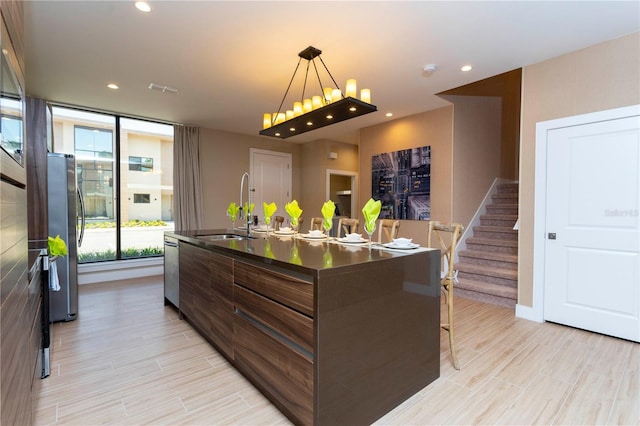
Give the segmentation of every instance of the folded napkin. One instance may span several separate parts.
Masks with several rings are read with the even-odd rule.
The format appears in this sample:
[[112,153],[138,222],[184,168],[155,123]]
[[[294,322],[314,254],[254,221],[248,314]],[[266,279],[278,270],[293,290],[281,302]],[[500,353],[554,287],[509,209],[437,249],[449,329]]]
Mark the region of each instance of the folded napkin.
[[239,210],[239,206],[237,206],[235,202],[231,202],[228,207],[227,210],[227,216],[229,216],[230,217],[232,222],[236,221]]
[[364,216],[365,222],[364,226],[367,233],[372,233],[375,229],[375,225],[381,210],[381,200],[374,201],[371,197],[365,205],[362,210]]
[[323,205],[321,212],[324,219],[323,223],[323,227],[327,230],[331,229],[333,223],[332,221],[335,211],[335,203],[331,200],[327,200]]
[[271,216],[276,212],[277,208],[275,202],[268,204],[265,202],[263,202],[263,206],[264,218],[265,224],[269,225],[271,221]]
[[298,225],[298,222],[301,215],[303,211],[300,208],[298,204],[297,199],[285,204],[285,210],[290,217],[291,219],[291,225],[295,227]]
[[243,208],[243,209],[245,213],[245,217],[244,219],[248,221],[249,220],[254,209],[254,203],[251,203],[249,206],[247,202],[245,202]]
[[64,256],[68,254],[67,247],[65,241],[58,235],[54,238],[48,235],[48,244],[49,256]]

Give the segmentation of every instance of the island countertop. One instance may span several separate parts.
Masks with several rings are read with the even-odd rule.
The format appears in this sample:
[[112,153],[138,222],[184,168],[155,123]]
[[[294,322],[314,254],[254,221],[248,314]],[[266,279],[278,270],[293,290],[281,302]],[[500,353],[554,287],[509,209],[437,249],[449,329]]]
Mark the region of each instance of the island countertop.
[[[335,238],[317,240],[309,239],[298,236],[280,235],[270,232],[268,238],[264,232],[251,232],[249,238],[246,237],[246,231],[225,229],[209,229],[166,232],[167,234],[185,242],[224,254],[250,258],[255,260],[259,259],[265,263],[281,266],[304,273],[310,273],[314,271],[368,263],[396,257],[409,255],[424,250],[388,250],[375,243],[370,250],[368,244],[339,243]],[[239,235],[243,239],[225,239],[215,240],[210,238],[217,235]]]
[[[423,249],[395,251],[355,244],[338,243],[335,239],[313,240],[253,232],[248,239],[245,231],[221,229],[165,232],[179,241],[179,309],[182,316],[295,424],[332,425],[342,424],[363,425],[370,424],[439,377],[440,339],[440,250]],[[223,239],[223,235],[243,237]]]

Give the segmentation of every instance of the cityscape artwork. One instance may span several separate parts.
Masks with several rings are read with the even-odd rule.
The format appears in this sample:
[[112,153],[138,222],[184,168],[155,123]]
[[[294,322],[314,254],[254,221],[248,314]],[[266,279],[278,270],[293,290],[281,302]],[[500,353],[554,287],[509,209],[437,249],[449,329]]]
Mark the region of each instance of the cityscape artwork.
[[379,218],[413,220],[430,220],[430,181],[431,149],[430,145],[421,147],[373,155],[372,160],[372,198],[383,202]]

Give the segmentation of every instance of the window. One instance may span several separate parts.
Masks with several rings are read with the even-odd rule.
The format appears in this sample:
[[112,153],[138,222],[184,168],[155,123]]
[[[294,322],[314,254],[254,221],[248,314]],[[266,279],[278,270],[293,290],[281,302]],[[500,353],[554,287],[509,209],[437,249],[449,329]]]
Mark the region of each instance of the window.
[[85,205],[85,215],[88,220],[114,220],[114,202],[113,173],[114,167],[113,130],[109,128],[99,128],[74,125],[74,154],[76,155],[77,183],[84,197]]
[[153,158],[129,156],[129,171],[153,172]]
[[163,255],[163,232],[173,230],[173,126],[166,124],[127,118],[116,115],[53,106],[53,152],[74,154],[76,158],[77,182],[84,199],[86,223],[83,243],[78,249],[78,263],[84,263]]
[[144,203],[149,204],[150,202],[150,194],[142,194],[134,193],[134,203],[138,204],[140,203]]

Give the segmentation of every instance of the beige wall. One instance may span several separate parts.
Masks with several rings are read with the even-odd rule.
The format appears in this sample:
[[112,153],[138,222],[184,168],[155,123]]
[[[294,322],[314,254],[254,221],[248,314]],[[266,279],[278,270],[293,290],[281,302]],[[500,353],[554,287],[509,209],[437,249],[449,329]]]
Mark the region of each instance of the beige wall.
[[523,75],[522,129],[520,155],[520,211],[518,295],[518,304],[532,307],[533,273],[533,234],[535,176],[534,172],[535,160],[535,127],[537,122],[632,105],[640,104],[640,33],[636,33],[524,68]]
[[[334,169],[359,172],[358,205],[360,209],[371,195],[371,157],[375,154],[428,145],[432,146],[431,217],[446,221],[457,220],[466,223],[486,192],[494,165],[488,155],[496,148],[487,139],[481,143],[474,138],[472,121],[465,124],[460,115],[465,111],[471,112],[479,105],[456,105],[456,128],[455,146],[453,122],[454,107],[450,106],[362,129],[359,147],[326,141],[317,141],[300,146],[284,141],[233,134],[201,128],[202,175],[204,188],[205,227],[225,227],[230,224],[224,213],[229,202],[238,200],[241,174],[249,168],[249,147],[293,153],[293,198],[298,199],[306,217],[318,215],[325,196],[326,169]],[[535,122],[640,103],[640,32],[523,68],[523,80],[520,163],[519,305],[532,306],[533,237]],[[418,221],[402,221],[399,235],[412,237],[419,243],[426,244],[425,224]],[[338,160],[328,160],[330,151],[338,152]],[[469,119],[483,112],[479,109],[468,115]],[[486,120],[495,120],[489,115]]]
[[[358,218],[363,221],[361,209],[371,196],[371,163],[373,155],[388,152],[430,145],[432,162],[431,171],[431,217],[450,222],[453,214],[452,205],[453,178],[452,167],[453,106],[438,109],[395,120],[387,123],[362,129],[360,134],[359,157],[359,171]],[[422,221],[401,221],[399,235],[413,238],[415,242],[426,244],[426,223]]]
[[[298,200],[305,219],[302,229],[308,229],[311,217],[321,216],[321,209],[323,204],[326,200],[326,174],[329,169],[358,173],[358,146],[349,144],[325,140],[320,140],[307,143],[301,146],[301,185],[302,190]],[[328,158],[330,152],[334,152],[338,155],[336,160]]]
[[[501,176],[501,114],[502,100],[498,97],[458,96],[448,96],[448,100],[454,103],[453,170],[453,178],[452,217],[454,222],[462,223],[466,227],[471,220],[494,180]],[[432,215],[433,219],[440,220],[438,216]]]
[[216,130],[200,128],[200,137],[201,175],[203,191],[204,228],[226,228],[232,225],[225,213],[230,202],[239,202],[240,192],[240,183],[242,174],[250,169],[250,148],[255,148],[290,153],[292,154],[292,197],[299,199],[300,195],[301,181],[300,165],[301,163],[300,146],[290,142],[259,136],[250,136],[224,132]]

